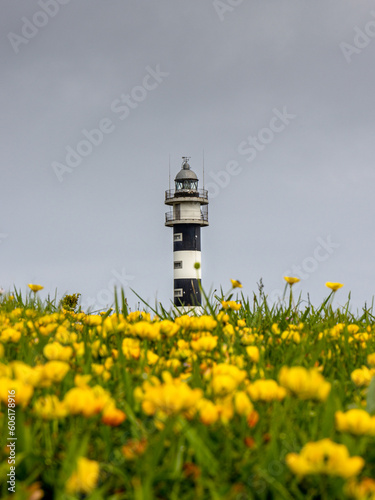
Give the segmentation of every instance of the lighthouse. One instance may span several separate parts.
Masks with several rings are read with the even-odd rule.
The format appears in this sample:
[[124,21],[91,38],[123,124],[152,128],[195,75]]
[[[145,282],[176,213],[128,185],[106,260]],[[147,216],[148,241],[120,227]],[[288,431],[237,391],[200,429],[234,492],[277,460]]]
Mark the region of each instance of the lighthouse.
[[186,308],[201,306],[201,293],[200,289],[201,277],[201,227],[208,226],[208,191],[203,189],[198,189],[198,178],[194,171],[190,169],[189,157],[182,157],[183,161],[181,169],[175,177],[175,188],[165,191],[165,204],[172,207],[170,211],[165,214],[165,226],[173,228],[173,260],[174,282],[174,306]]

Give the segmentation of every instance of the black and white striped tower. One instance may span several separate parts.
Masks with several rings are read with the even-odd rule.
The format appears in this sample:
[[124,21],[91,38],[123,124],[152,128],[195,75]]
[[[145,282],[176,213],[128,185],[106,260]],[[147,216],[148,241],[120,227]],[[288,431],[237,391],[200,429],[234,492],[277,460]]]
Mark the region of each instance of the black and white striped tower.
[[[201,239],[200,228],[208,225],[208,192],[203,189],[198,189],[198,177],[190,168],[187,157],[183,157],[182,167],[175,179],[175,189],[165,191],[165,205],[172,206],[172,210],[166,213],[165,226],[173,227],[174,293],[174,305],[186,308],[201,306],[201,294],[199,286],[201,279]],[[199,266],[194,265],[199,262]]]

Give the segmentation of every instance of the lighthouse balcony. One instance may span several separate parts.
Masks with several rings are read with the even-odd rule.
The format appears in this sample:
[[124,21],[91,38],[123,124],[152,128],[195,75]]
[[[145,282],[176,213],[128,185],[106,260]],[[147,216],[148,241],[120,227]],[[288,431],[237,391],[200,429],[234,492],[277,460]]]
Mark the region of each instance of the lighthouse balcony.
[[208,198],[208,191],[203,189],[196,190],[186,189],[180,189],[176,190],[172,189],[165,192],[165,205],[172,205],[186,201],[191,201],[200,202],[201,205],[206,205],[209,203]]
[[165,213],[165,225],[171,227],[177,224],[198,224],[201,226],[209,226],[208,217],[208,211],[202,210],[199,216],[193,215],[189,216],[187,215],[181,216],[181,214],[175,213],[172,211]]

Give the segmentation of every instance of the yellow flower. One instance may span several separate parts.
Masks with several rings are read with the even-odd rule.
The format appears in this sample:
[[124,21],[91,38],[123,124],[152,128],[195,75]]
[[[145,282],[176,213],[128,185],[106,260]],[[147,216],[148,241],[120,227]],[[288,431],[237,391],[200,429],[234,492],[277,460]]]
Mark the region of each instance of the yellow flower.
[[191,342],[191,346],[194,351],[201,352],[209,352],[216,348],[217,344],[217,341],[218,337],[216,336],[207,335],[202,337],[201,337],[197,340],[192,340]]
[[286,394],[286,389],[278,385],[276,381],[271,379],[264,380],[257,380],[251,384],[247,387],[247,391],[250,396],[251,400],[258,401],[258,400],[268,402],[274,400],[280,401],[285,398]]
[[102,317],[99,315],[86,315],[84,319],[84,323],[91,326],[97,326],[102,324]]
[[88,418],[99,413],[108,406],[113,405],[113,401],[108,392],[103,389],[104,388],[98,385],[92,388],[87,386],[75,387],[69,390],[65,395],[64,400],[64,404],[70,414],[75,415],[81,414]]
[[0,399],[6,406],[8,403],[8,397],[12,394],[14,394],[15,404],[24,407],[28,404],[33,394],[34,390],[33,386],[29,384],[25,383],[20,380],[13,380],[9,378],[5,377],[0,377]]
[[223,301],[221,303],[224,310],[225,308],[225,310],[229,308],[230,309],[238,311],[241,307],[242,306],[241,303],[237,303],[236,301]]
[[144,382],[142,388],[137,388],[135,392],[136,398],[142,400],[142,409],[148,415],[153,415],[156,413],[167,415],[174,415],[196,409],[197,402],[201,399],[203,394],[201,389],[191,389],[188,385],[179,378],[173,379],[169,372],[163,372],[162,376],[165,383],[161,383],[155,376],[149,381]]
[[95,488],[97,484],[99,475],[99,463],[95,461],[91,461],[84,457],[79,457],[77,463],[76,469],[66,483],[65,487],[67,492],[70,494],[78,494],[82,493],[87,494],[92,492]]
[[232,279],[230,280],[232,284],[232,288],[242,288],[242,285],[240,281],[238,280],[234,280]]
[[294,453],[289,453],[286,457],[286,464],[294,474],[301,476],[312,474],[326,474],[332,476],[338,476],[344,478],[349,478],[358,475],[366,463],[363,458],[359,456],[350,457],[348,450],[344,445],[335,443],[328,439],[324,439],[319,441],[307,443],[302,449],[300,454]]
[[375,353],[370,353],[372,354],[368,354],[367,358],[367,362],[370,366],[375,367]]
[[364,410],[360,409],[352,409],[344,413],[340,411],[335,413],[335,417],[336,427],[339,431],[344,432],[348,432],[355,435],[368,435],[375,436],[375,417],[371,417],[369,413]]
[[155,353],[150,350],[148,350],[146,355],[147,363],[150,365],[154,365],[158,362],[159,358],[159,356]]
[[234,406],[237,413],[238,414],[242,416],[248,416],[253,410],[253,406],[245,392],[241,391],[240,391],[235,394],[234,399]]
[[272,332],[276,335],[278,335],[282,332],[281,331],[278,325],[276,324],[278,323],[274,323],[271,328]]
[[129,338],[125,338],[122,343],[122,350],[124,355],[126,359],[139,359],[141,350],[140,344],[140,340],[139,339]]
[[87,387],[92,378],[92,375],[88,374],[84,375],[76,374],[74,378],[74,382],[75,386],[80,387]]
[[211,385],[214,394],[222,397],[235,391],[240,384],[244,381],[246,377],[246,373],[244,370],[240,370],[237,366],[222,363],[217,365],[213,367]]
[[367,477],[364,477],[359,483],[355,479],[351,479],[345,486],[345,494],[352,498],[356,500],[375,500],[375,480]]
[[197,407],[199,414],[201,422],[206,425],[210,425],[214,423],[218,420],[219,416],[219,410],[213,402],[203,398],[198,402]]
[[203,331],[213,331],[217,325],[217,321],[213,318],[207,315],[203,315],[199,317],[192,317],[191,320],[190,327],[192,330]]
[[164,320],[160,322],[160,332],[168,337],[172,337],[172,336],[176,335],[180,328],[179,325],[178,325],[173,322],[169,320]]
[[54,395],[48,395],[44,397],[40,397],[35,403],[34,406],[34,410],[36,414],[40,417],[45,420],[51,420],[65,417],[67,415],[67,411],[63,403]]
[[257,363],[259,360],[260,355],[259,354],[259,348],[255,346],[247,346],[246,349],[247,354],[252,362]]
[[32,385],[33,387],[37,387],[40,381],[41,373],[34,368],[20,361],[14,361],[10,363],[10,365],[15,379],[22,381],[24,383]]
[[300,281],[300,279],[296,277],[286,277],[288,276],[284,277],[284,280],[291,286],[296,283]]
[[73,356],[73,351],[72,347],[68,346],[63,346],[58,342],[53,342],[48,344],[44,347],[43,352],[44,356],[49,360],[67,361]]
[[329,288],[334,292],[335,292],[340,288],[344,286],[343,284],[334,282],[326,282],[325,286],[326,285]]
[[142,339],[153,340],[161,340],[160,329],[160,323],[150,323],[147,321],[140,321],[129,326],[129,331],[132,336],[138,337]]
[[40,285],[34,284],[28,284],[28,287],[35,293],[43,289],[44,287]]
[[17,330],[14,328],[8,327],[10,328],[6,328],[1,332],[0,337],[0,341],[3,342],[12,342],[16,343],[20,340],[21,336],[21,331]]
[[362,366],[362,368],[355,369],[351,374],[351,379],[357,387],[365,387],[369,386],[370,383],[372,378],[375,374],[375,368],[370,369],[365,366]]
[[283,366],[280,371],[279,376],[279,381],[280,385],[286,388],[294,395],[305,400],[310,399],[314,399],[322,401],[326,400],[330,391],[331,384],[325,381],[324,377],[315,369],[306,369],[298,366],[289,368],[290,367]]

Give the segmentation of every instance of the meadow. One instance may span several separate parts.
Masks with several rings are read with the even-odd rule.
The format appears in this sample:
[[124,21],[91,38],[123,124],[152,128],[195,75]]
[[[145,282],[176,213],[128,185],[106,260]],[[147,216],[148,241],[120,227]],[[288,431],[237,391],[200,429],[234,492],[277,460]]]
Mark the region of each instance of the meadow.
[[203,314],[196,316],[145,306],[144,311],[129,311],[123,291],[116,294],[114,308],[100,313],[82,312],[77,304],[78,296],[68,296],[60,303],[39,300],[36,284],[25,297],[16,291],[0,296],[0,496],[5,499],[28,500],[51,499],[161,500],[350,499],[375,500],[375,320],[373,308],[365,308],[353,315],[349,305],[332,308],[334,294],[344,294],[339,283],[327,283],[327,299],[317,307],[292,297],[294,278],[286,278],[286,301],[270,307],[262,287],[250,299],[242,295],[240,282],[233,280],[229,291],[206,297]]

